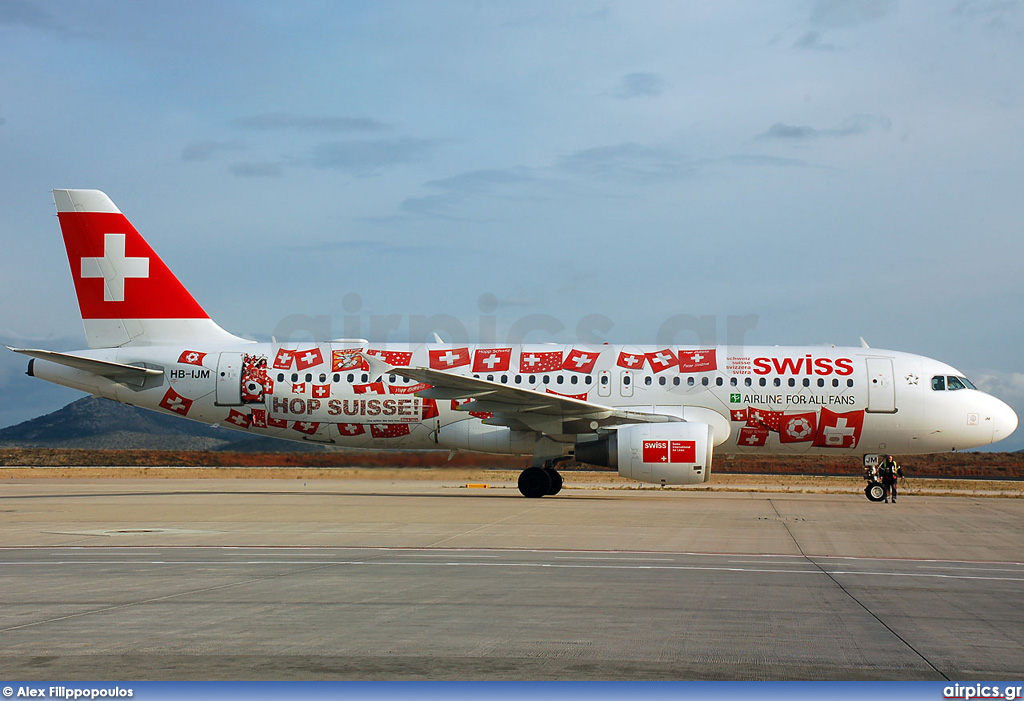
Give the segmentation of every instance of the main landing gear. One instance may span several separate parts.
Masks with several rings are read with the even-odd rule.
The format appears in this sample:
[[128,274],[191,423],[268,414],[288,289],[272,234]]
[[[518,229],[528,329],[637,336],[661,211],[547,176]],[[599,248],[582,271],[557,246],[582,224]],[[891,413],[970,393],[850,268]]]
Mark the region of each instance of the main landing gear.
[[568,456],[556,459],[544,461],[544,467],[534,466],[525,469],[520,475],[518,481],[518,489],[526,498],[539,498],[546,495],[556,495],[561,491],[563,484],[563,479],[561,475],[555,468],[558,463],[568,459]]

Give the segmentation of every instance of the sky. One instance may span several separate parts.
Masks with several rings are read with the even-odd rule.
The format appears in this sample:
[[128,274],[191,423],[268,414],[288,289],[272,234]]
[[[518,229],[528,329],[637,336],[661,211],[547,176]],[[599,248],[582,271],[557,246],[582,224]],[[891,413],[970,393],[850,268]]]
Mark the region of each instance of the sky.
[[[260,340],[352,337],[421,341],[437,329],[446,340],[665,343],[860,344],[918,353],[950,363],[1024,414],[1024,363],[1020,360],[1024,197],[1024,1],[1007,0],[779,0],[772,2],[356,2],[0,0],[0,300],[0,343],[68,351],[85,343],[49,189],[94,188],[107,192],[220,326]],[[24,377],[24,357],[0,353],[0,427],[46,413],[82,395]],[[996,447],[1024,449],[1024,433]]]

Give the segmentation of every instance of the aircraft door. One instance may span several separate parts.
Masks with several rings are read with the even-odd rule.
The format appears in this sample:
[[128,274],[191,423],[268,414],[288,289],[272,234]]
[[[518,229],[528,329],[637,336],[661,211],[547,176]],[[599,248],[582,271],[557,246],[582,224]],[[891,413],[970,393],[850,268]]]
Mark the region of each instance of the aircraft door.
[[620,396],[625,397],[633,397],[633,377],[631,372],[623,370],[620,374]]
[[897,411],[895,400],[895,389],[892,360],[888,358],[867,358],[868,396],[867,412],[878,413],[893,413]]
[[242,404],[241,389],[241,375],[243,360],[243,354],[239,353],[224,353],[219,354],[216,387],[216,406],[236,406]]
[[606,370],[600,372],[598,379],[598,395],[604,397],[610,396],[611,392],[611,373]]

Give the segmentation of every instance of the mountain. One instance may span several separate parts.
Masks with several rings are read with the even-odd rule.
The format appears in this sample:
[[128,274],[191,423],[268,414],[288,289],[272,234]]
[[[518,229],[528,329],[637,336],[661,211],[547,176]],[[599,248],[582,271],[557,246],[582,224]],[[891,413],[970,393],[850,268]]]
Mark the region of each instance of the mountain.
[[106,449],[201,450],[257,452],[287,452],[324,450],[323,446],[261,437],[251,437],[236,431],[178,418],[96,397],[85,397],[49,414],[0,430],[0,446],[15,447]]

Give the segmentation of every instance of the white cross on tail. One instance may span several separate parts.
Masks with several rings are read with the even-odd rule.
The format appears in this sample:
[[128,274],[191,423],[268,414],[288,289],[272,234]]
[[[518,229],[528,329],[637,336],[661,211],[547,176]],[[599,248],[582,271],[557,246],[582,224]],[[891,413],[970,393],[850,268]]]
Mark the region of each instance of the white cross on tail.
[[125,248],[126,234],[104,234],[104,256],[100,258],[81,258],[81,278],[104,278],[104,302],[123,302],[125,298],[125,279],[130,278],[149,278],[149,257],[126,257]]

